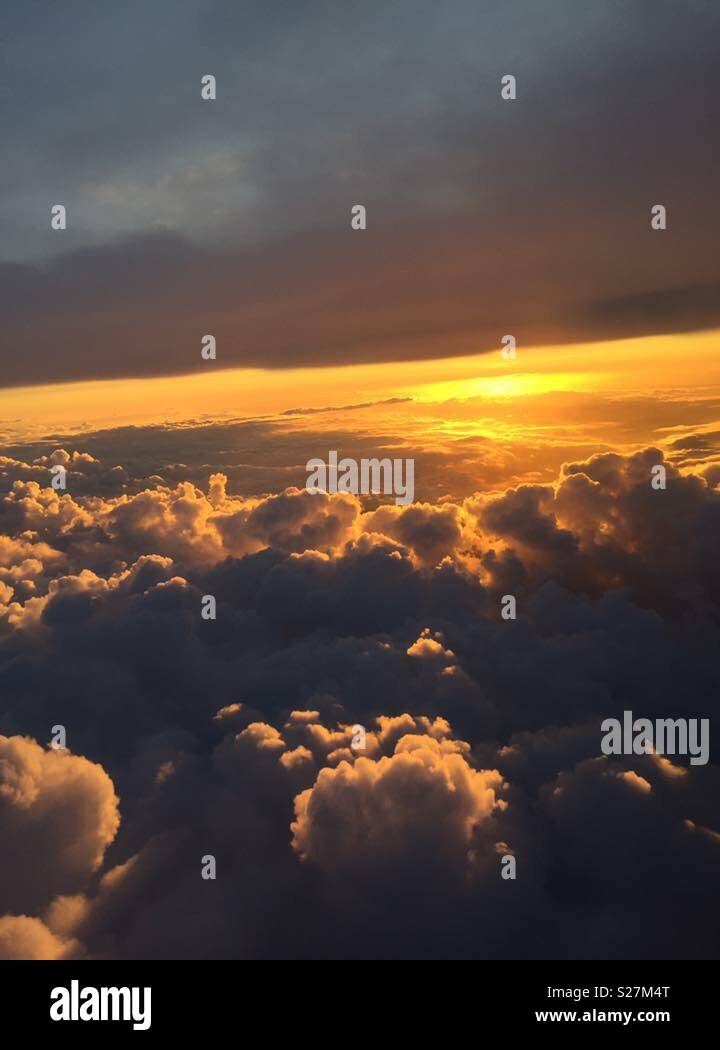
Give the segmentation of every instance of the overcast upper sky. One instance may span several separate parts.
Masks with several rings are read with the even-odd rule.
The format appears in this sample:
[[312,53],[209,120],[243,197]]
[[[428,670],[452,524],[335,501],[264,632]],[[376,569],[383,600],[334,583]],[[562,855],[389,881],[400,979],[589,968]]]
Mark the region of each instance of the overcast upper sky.
[[[2,383],[12,385],[109,376],[178,373],[200,368],[200,336],[209,332],[218,337],[219,363],[268,367],[436,356],[492,349],[507,331],[527,342],[570,341],[707,327],[720,323],[720,267],[717,261],[720,6],[713,2],[531,0],[367,3],[191,1],[42,3],[11,3],[4,14],[2,116],[5,159],[0,177],[0,306],[3,311]],[[368,208],[368,230],[350,230],[350,207],[359,202]],[[661,202],[668,209],[668,230],[650,230],[650,207]],[[50,208],[60,202],[68,209],[68,230],[50,229]],[[517,101],[500,99],[500,78],[509,72],[517,77]],[[201,99],[201,76],[217,77],[217,100]]]

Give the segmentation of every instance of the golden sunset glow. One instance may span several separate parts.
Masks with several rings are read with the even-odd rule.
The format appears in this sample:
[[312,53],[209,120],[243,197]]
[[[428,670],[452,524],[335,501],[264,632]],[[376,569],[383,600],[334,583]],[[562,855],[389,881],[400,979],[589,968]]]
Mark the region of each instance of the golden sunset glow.
[[[473,401],[480,416],[484,406],[510,401],[514,427],[533,425],[533,400],[544,395],[570,391],[614,397],[633,395],[661,399],[671,394],[695,398],[714,395],[720,388],[720,330],[687,334],[553,347],[518,348],[515,361],[504,361],[499,352],[467,357],[338,367],[273,370],[251,369],[214,370],[209,373],[141,379],[108,380],[0,390],[0,425],[8,437],[23,438],[49,430],[71,433],[89,428],[225,419],[282,414],[297,409],[344,407],[394,398],[408,398],[421,407],[449,401]],[[582,418],[572,419],[572,409],[562,412],[566,422],[582,423]],[[398,408],[387,405],[382,415],[393,414]]]

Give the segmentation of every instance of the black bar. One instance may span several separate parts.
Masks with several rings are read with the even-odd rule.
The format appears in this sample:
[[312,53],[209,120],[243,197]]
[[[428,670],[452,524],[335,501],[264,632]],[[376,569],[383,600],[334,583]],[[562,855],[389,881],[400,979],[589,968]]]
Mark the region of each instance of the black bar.
[[[142,1037],[165,1035],[208,1037],[227,1030],[240,1042],[250,1039],[252,1019],[261,1029],[252,1039],[288,1037],[327,1041],[351,1033],[368,1037],[382,1021],[385,1036],[391,1028],[406,1036],[414,1031],[425,1037],[434,1029],[447,1038],[469,1025],[482,1038],[532,1030],[539,1036],[570,1028],[581,1039],[589,1029],[644,1031],[660,1035],[669,1026],[691,1032],[712,1022],[715,1009],[713,970],[708,962],[676,961],[512,962],[370,962],[364,963],[205,961],[182,962],[112,961],[5,963],[0,969],[2,1019],[17,1019],[25,1038],[29,1034],[102,1039],[112,1030]],[[149,1026],[143,1009],[124,1020],[51,1020],[50,1005],[72,1007],[73,986],[76,1006],[92,1011],[95,998],[84,989],[139,988],[138,1004],[144,1008],[144,988],[151,988]],[[50,997],[56,988],[67,988],[68,996]]]

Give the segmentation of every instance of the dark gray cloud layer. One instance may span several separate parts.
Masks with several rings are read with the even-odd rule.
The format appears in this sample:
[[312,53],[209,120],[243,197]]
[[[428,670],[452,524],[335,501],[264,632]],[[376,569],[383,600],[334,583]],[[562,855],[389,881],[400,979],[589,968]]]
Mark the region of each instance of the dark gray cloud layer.
[[[12,384],[102,376],[162,374],[197,369],[200,336],[211,331],[220,339],[222,363],[278,366],[464,353],[493,348],[508,330],[527,343],[686,329],[717,324],[718,74],[714,51],[720,17],[715,3],[607,3],[591,8],[568,1],[434,4],[413,2],[386,4],[184,2],[157,5],[93,3],[13,5],[5,23],[6,87],[3,103],[7,163],[2,176],[3,383]],[[349,205],[360,202],[369,207],[368,231],[350,231]],[[49,207],[56,202],[68,206],[68,231],[49,230]],[[668,207],[668,230],[651,232],[648,209],[659,202]],[[510,71],[518,78],[518,100],[501,101],[498,79]],[[198,82],[209,71],[218,78],[218,100],[202,102]]]
[[[363,515],[354,498],[314,496],[293,489],[255,501],[231,497],[217,473],[203,493],[190,484],[143,486],[86,455],[57,452],[34,464],[4,461],[0,518],[0,834],[21,849],[26,867],[5,866],[0,884],[0,957],[245,958],[525,957],[716,958],[720,939],[716,895],[720,863],[720,781],[714,728],[706,767],[649,755],[608,758],[600,754],[600,721],[629,709],[643,717],[712,717],[718,690],[720,493],[699,476],[682,476],[669,462],[667,490],[651,490],[648,470],[663,454],[650,448],[632,456],[605,454],[567,465],[556,487],[528,485],[454,504],[384,507]],[[44,487],[50,463],[64,461],[77,492],[60,496]],[[41,749],[56,724],[66,725],[70,755]],[[510,590],[518,599],[518,620],[502,621],[499,598]],[[350,748],[356,722],[368,729],[367,753],[359,759]],[[209,592],[218,598],[218,620],[202,621],[199,600]],[[218,881],[200,879],[200,858],[217,857]],[[499,857],[517,857],[518,879],[502,881]]]

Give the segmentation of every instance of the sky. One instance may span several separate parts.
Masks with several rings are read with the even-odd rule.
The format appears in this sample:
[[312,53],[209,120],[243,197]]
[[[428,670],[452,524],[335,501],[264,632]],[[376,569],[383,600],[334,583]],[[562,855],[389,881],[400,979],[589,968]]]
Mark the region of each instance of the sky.
[[[717,958],[719,941],[720,777],[712,716],[720,683],[720,266],[718,262],[718,6],[712,2],[523,0],[424,2],[68,2],[9,3],[0,44],[7,75],[0,97],[6,154],[0,181],[0,831],[16,863],[0,865],[0,959],[275,958]],[[606,756],[600,724],[629,710],[647,718],[710,718],[709,763],[656,753]],[[307,462],[335,450],[352,457],[413,459],[415,500],[405,507],[383,494],[307,492]],[[51,229],[51,207],[67,207],[67,229]],[[216,76],[217,99],[201,98],[201,77]],[[516,76],[517,99],[501,98],[503,75]],[[367,229],[352,229],[351,208],[366,206]],[[200,356],[205,333],[217,338],[217,359]],[[667,229],[652,228],[651,208],[665,206]],[[205,595],[216,598],[216,620],[200,615]],[[201,878],[205,856],[216,858],[217,878]],[[501,615],[507,594],[517,600],[516,620]],[[504,335],[516,337],[516,357],[502,357]],[[515,858],[517,879],[501,877],[505,857]],[[65,749],[49,746],[58,725],[66,731]],[[667,486],[650,485],[659,466]]]
[[[221,2],[111,5],[88,2],[11,4],[4,25],[6,155],[1,197],[4,375],[7,386],[203,370],[197,343],[208,330],[217,336],[221,363],[267,368],[443,357],[490,352],[507,331],[527,346],[689,330],[720,325],[717,258],[718,76],[714,53],[720,18],[714,3],[610,2],[588,9],[567,0],[451,3],[283,4]],[[659,202],[668,210],[668,227],[660,239],[650,230],[649,209]],[[349,212],[355,202],[369,209],[366,237],[350,229]],[[510,71],[518,81],[518,98],[511,105],[500,97],[499,78]],[[60,202],[68,209],[67,230],[50,229],[49,208]],[[202,100],[199,79],[209,72],[217,79],[217,99]]]

